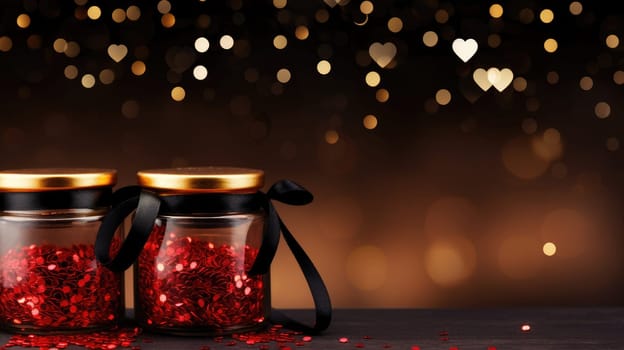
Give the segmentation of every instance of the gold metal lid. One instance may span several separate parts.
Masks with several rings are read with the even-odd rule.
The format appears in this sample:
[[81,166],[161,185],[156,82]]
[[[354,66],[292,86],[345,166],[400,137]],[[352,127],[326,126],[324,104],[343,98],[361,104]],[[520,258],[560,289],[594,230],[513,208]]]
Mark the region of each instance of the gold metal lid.
[[137,174],[139,185],[149,188],[163,190],[206,192],[230,192],[249,191],[256,190],[262,187],[264,182],[264,172],[260,170],[244,168],[226,167],[189,167],[185,168],[179,168],[159,169],[139,171]]
[[61,190],[111,186],[115,185],[117,180],[117,174],[115,170],[109,169],[71,168],[42,168],[40,169],[20,169],[0,171],[0,191],[38,191]]

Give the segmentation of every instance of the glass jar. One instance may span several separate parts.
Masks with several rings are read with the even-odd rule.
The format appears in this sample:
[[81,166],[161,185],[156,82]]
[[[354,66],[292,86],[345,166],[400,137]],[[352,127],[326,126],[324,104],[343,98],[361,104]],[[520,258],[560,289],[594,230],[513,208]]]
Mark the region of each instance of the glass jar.
[[[12,332],[41,334],[78,332],[104,329],[115,325],[123,312],[122,275],[104,268],[97,263],[94,251],[94,243],[101,219],[111,205],[112,189],[116,181],[115,170],[91,169],[29,169],[0,171],[0,272],[0,327]],[[117,230],[111,250],[119,246],[122,232]]]
[[[268,273],[254,276],[247,275],[262,244],[264,225],[264,210],[252,199],[263,184],[263,171],[249,169],[205,167],[140,171],[137,176],[140,186],[157,194],[162,204],[151,233],[137,260],[134,273],[136,318],[141,326],[153,331],[176,334],[193,334],[212,335],[259,329],[265,325],[270,308],[269,283]],[[235,206],[221,205],[233,195],[251,200],[248,204]]]

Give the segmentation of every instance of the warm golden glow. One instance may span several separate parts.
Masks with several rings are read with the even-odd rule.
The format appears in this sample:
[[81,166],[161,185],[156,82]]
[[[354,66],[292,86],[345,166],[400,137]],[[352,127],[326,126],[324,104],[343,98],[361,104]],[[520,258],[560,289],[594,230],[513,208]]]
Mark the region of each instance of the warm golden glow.
[[554,85],[558,83],[559,79],[559,74],[555,71],[551,71],[547,73],[547,75],[546,79],[549,84]]
[[525,78],[521,77],[518,77],[513,80],[513,86],[514,90],[518,92],[522,92],[526,90],[528,84]]
[[451,94],[449,90],[445,89],[441,89],[436,92],[435,99],[437,103],[444,106],[445,105],[449,104],[451,100]]
[[438,23],[443,24],[449,21],[449,15],[447,11],[443,9],[439,9],[435,12],[434,17],[434,18]]
[[140,110],[140,107],[137,101],[133,100],[127,100],[122,104],[121,109],[122,114],[125,118],[132,119],[137,118]]
[[87,16],[92,20],[96,20],[100,18],[102,13],[100,8],[97,6],[90,6],[87,11]]
[[500,35],[496,34],[491,34],[489,35],[488,36],[488,45],[492,48],[496,48],[500,46],[502,42]]
[[284,68],[283,68],[279,70],[278,71],[276,75],[277,80],[281,83],[286,83],[290,81],[291,77],[291,73],[288,69]]
[[503,14],[503,7],[499,4],[494,4],[490,6],[489,11],[490,16],[494,18],[500,18]]
[[72,42],[68,42],[64,53],[67,57],[72,58],[76,57],[79,55],[80,51],[80,47],[77,42],[71,41]]
[[386,256],[382,250],[376,246],[370,245],[366,245],[357,247],[351,251],[347,258],[346,267],[346,276],[348,281],[357,289],[365,291],[372,291],[383,287],[386,281],[388,273],[388,264]]
[[28,14],[21,14],[17,17],[16,22],[18,27],[22,28],[26,28],[30,26],[31,22],[31,20]]
[[534,19],[534,12],[529,8],[523,8],[519,13],[519,18],[522,23],[526,24],[530,24]]
[[115,76],[114,72],[110,69],[105,69],[100,72],[99,77],[100,82],[105,85],[108,85],[114,82]]
[[541,138],[535,136],[531,141],[532,150],[536,156],[547,162],[550,162],[560,158],[563,153],[563,147],[562,138],[560,133],[557,129],[553,128],[549,128],[544,131]]
[[372,71],[368,73],[367,72],[365,79],[366,84],[371,87],[375,87],[379,85],[381,81],[381,77],[378,72]]
[[78,77],[79,72],[77,67],[73,65],[67,65],[64,70],[64,74],[66,78],[72,80]]
[[360,3],[360,11],[364,14],[368,15],[372,13],[374,9],[374,6],[372,2],[368,0],[366,0]]
[[534,134],[537,130],[538,129],[538,125],[536,120],[532,118],[527,118],[523,120],[522,125],[522,129],[526,134],[530,135]]
[[132,5],[131,7],[130,5],[126,11],[126,16],[129,20],[133,21],[137,21],[140,18],[141,14],[140,8],[138,6]]
[[90,74],[86,74],[82,76],[81,83],[83,87],[88,89],[92,88],[95,84],[96,80],[94,76]]
[[184,100],[186,96],[186,94],[185,89],[179,86],[175,86],[171,91],[171,98],[175,101],[179,102]]
[[339,140],[339,134],[334,130],[327,130],[325,134],[325,141],[329,144],[336,144]]
[[171,8],[171,3],[167,0],[162,0],[158,2],[157,7],[158,12],[162,14],[166,14],[170,12],[172,7]]
[[616,137],[609,137],[606,141],[606,146],[607,150],[612,151],[617,151],[620,147],[620,142],[618,138]]
[[422,39],[425,46],[430,47],[434,47],[438,42],[438,35],[434,32],[432,31],[428,31],[423,34],[423,38]]
[[624,71],[620,70],[617,70],[613,75],[613,81],[618,85],[623,85],[624,83]]
[[223,35],[220,39],[219,44],[220,42],[220,46],[224,49],[227,50],[231,49],[234,45],[234,40],[232,36],[228,35]]
[[539,16],[541,21],[544,23],[550,23],[552,22],[554,18],[554,14],[552,10],[548,9],[545,9],[541,11]]
[[546,39],[544,43],[544,47],[545,51],[549,53],[553,53],[557,50],[558,46],[558,44],[556,40],[552,38],[548,38],[550,39]]
[[131,70],[134,75],[139,76],[143,75],[146,71],[146,66],[144,62],[139,60],[136,61],[131,64]]
[[572,15],[579,15],[582,13],[583,9],[583,7],[581,3],[577,1],[573,1],[569,6],[569,10]]
[[195,79],[200,80],[205,80],[208,75],[208,71],[206,67],[202,65],[197,65],[193,70],[193,75]]
[[300,40],[306,40],[309,36],[309,31],[307,27],[303,25],[299,25],[301,26],[297,26],[295,30],[295,37]]
[[114,22],[118,23],[122,23],[126,18],[126,13],[123,9],[119,8],[116,9],[111,12],[111,17]]
[[326,23],[329,19],[329,15],[328,11],[324,9],[319,9],[321,10],[316,11],[315,16],[316,21],[320,23]]
[[376,100],[381,103],[384,103],[388,101],[390,96],[389,92],[387,89],[383,89],[383,88],[376,91]]
[[273,6],[276,8],[281,9],[287,6],[287,0],[273,0]]
[[378,123],[376,116],[369,114],[370,115],[366,115],[363,119],[363,124],[366,129],[371,130],[375,129],[377,127]]
[[611,112],[611,108],[609,104],[608,103],[603,101],[604,102],[598,102],[595,106],[594,111],[596,116],[600,119],[604,119],[610,116]]
[[398,17],[393,17],[388,20],[387,26],[390,32],[395,33],[397,33],[401,31],[403,27],[403,23],[401,19]]
[[318,62],[317,67],[317,71],[322,75],[326,75],[330,73],[331,69],[331,65],[329,61],[326,60],[322,60]]
[[287,44],[287,38],[283,35],[276,35],[273,40],[273,44],[275,48],[280,50],[286,48]]
[[5,52],[7,52],[11,50],[13,44],[11,38],[7,36],[1,36],[0,39],[0,51]]
[[161,23],[164,28],[171,28],[175,25],[176,21],[176,19],[174,15],[170,13],[165,13],[161,18]]
[[582,90],[587,91],[591,90],[593,86],[593,81],[591,77],[585,76],[581,78],[579,82],[579,85]]
[[61,38],[59,38],[54,41],[53,46],[54,51],[58,53],[64,53],[67,47],[67,43],[65,39]]
[[618,36],[614,34],[611,34],[607,36],[605,40],[606,44],[609,48],[617,48],[619,45],[619,38]]
[[548,129],[544,131],[543,138],[546,143],[553,144],[560,143],[561,141],[561,136],[560,132],[556,129],[552,128],[548,128]]
[[537,178],[545,173],[549,167],[549,161],[539,156],[534,152],[533,144],[528,138],[520,137],[511,140],[506,143],[502,150],[502,159],[505,169],[518,178],[528,180]]
[[424,258],[425,267],[427,274],[435,284],[444,287],[454,287],[470,277],[474,272],[476,261],[476,252],[473,243],[462,237],[458,236],[450,236],[452,237],[438,239],[426,248]]
[[530,278],[536,275],[540,267],[540,250],[541,244],[539,240],[528,232],[516,233],[509,235],[504,235],[504,239],[499,245],[497,253],[499,268],[509,278],[521,280]]

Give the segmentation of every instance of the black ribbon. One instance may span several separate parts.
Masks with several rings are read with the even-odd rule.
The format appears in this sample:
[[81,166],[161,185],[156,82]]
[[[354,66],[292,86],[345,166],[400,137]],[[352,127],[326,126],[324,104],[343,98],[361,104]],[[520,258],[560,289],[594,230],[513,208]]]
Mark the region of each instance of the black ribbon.
[[77,209],[88,209],[105,208],[111,206],[112,191],[112,187],[100,187],[96,188],[63,190],[54,190],[35,192],[0,192],[0,211],[17,211],[40,210]]
[[[149,237],[158,214],[176,214],[255,211],[263,208],[267,213],[267,223],[262,243],[254,263],[248,272],[249,275],[267,274],[278,247],[281,232],[303,273],[310,289],[315,306],[316,324],[310,326],[290,318],[278,310],[272,310],[271,317],[272,322],[296,330],[311,334],[316,334],[328,328],[331,321],[331,303],[327,289],[318,271],[311,260],[280,218],[272,203],[273,199],[289,205],[305,205],[313,201],[313,195],[301,186],[289,180],[283,180],[274,184],[267,193],[259,192],[251,194],[221,193],[172,195],[159,195],[137,186],[124,187],[113,194],[113,208],[104,218],[97,235],[95,246],[95,253],[99,262],[113,271],[122,271],[131,266],[138,257]],[[111,258],[109,252],[114,233],[126,217],[137,209],[127,237],[116,256]]]

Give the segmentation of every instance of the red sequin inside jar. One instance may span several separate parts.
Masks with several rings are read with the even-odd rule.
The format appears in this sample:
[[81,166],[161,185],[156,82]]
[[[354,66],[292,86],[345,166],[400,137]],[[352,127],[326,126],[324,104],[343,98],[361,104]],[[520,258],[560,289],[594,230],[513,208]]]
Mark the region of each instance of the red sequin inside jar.
[[9,249],[2,257],[0,268],[0,322],[7,328],[20,332],[78,331],[82,329],[95,329],[115,325],[121,309],[121,283],[120,276],[99,265],[96,260],[93,245],[80,244],[67,247],[48,244],[41,244]]
[[139,258],[137,268],[137,293],[136,298],[139,309],[137,313],[140,322],[146,327],[163,331],[187,333],[224,333],[247,329],[258,328],[264,324],[267,309],[265,297],[265,282],[262,276],[250,276],[246,274],[258,253],[258,249],[245,244],[218,244],[213,241],[169,232],[165,234],[165,227],[156,225]]

